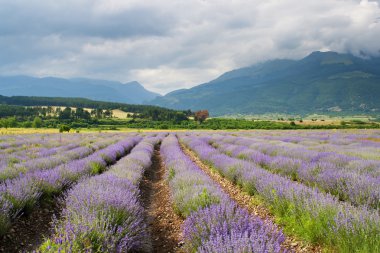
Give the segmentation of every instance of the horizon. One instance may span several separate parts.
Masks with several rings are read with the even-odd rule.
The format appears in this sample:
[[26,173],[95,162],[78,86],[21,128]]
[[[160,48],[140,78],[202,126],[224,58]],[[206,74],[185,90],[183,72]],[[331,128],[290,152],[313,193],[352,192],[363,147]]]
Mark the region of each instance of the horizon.
[[[69,80],[81,79],[90,80],[103,81],[120,83],[121,84],[129,84],[135,82],[139,84],[145,89],[152,92],[159,94],[161,96],[165,96],[170,93],[179,90],[185,89],[189,89],[209,82],[213,80],[208,80],[202,83],[196,84],[194,86],[186,88],[182,88],[170,90],[169,91],[164,93],[151,90],[146,87],[143,83],[138,80],[131,80],[124,82],[117,80],[98,79],[89,77],[78,76],[72,77],[49,76],[42,76],[22,75],[24,74],[16,75],[4,75],[0,74],[0,77],[27,77],[44,79],[45,78],[53,78]],[[350,55],[364,59],[368,59],[367,56],[360,55],[358,56],[348,53],[342,53],[334,51],[326,50],[327,51],[320,50],[316,50],[318,51],[313,51],[308,53],[300,58],[293,59],[289,58],[276,58],[270,59],[247,66],[242,66],[242,68],[247,67],[252,67],[258,64],[263,63],[268,61],[281,60],[301,60],[315,53],[329,53],[346,54]],[[236,70],[237,69],[230,69],[232,70],[228,70],[225,72],[221,73],[214,78],[215,79],[228,72]],[[371,58],[380,57],[378,56],[371,56]]]
[[123,82],[137,81],[150,91],[166,94],[177,89],[189,88],[209,81],[228,71],[273,59],[299,59],[315,51],[330,51],[360,55],[376,56],[380,55],[380,12],[379,1],[359,0],[304,2],[289,0],[280,2],[242,1],[198,1],[176,2],[164,0],[151,3],[143,3],[139,1],[72,1],[64,3],[49,2],[38,0],[27,2],[3,0],[0,10],[4,22],[0,25],[0,45],[3,49],[0,53],[0,75],[23,75],[37,77],[44,77],[48,76],[69,79],[78,77]]

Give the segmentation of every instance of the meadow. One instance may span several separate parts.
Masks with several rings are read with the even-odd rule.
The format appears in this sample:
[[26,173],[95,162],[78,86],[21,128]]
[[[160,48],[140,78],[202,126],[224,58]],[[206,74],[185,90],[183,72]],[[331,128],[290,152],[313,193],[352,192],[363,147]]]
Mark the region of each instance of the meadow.
[[148,131],[68,133],[63,134],[42,132],[26,133],[17,131],[0,135],[0,252],[242,252],[380,252],[380,130],[277,130],[215,131]]

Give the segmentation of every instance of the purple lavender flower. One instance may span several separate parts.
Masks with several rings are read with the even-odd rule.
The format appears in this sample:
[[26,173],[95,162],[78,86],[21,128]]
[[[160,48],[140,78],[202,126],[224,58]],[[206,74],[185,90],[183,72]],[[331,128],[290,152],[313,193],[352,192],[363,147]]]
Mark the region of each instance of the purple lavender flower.
[[[211,146],[206,142],[202,142],[199,138],[192,136],[190,137],[181,137],[181,139],[191,148],[205,161],[210,164],[223,175],[229,178],[237,179],[235,182],[241,185],[251,194],[259,194],[271,208],[276,215],[283,217],[292,224],[301,224],[298,226],[292,226],[293,230],[312,242],[322,242],[331,244],[343,250],[349,244],[351,249],[364,250],[368,252],[376,252],[379,250],[380,218],[378,211],[370,210],[367,206],[357,207],[340,201],[331,195],[322,192],[317,188],[312,188],[291,180],[269,172],[252,163],[235,158],[215,153],[216,149]],[[350,240],[354,240],[356,244],[350,243]],[[355,177],[347,180],[352,181]],[[363,187],[361,191],[366,192]],[[345,214],[339,216],[338,213]],[[354,184],[350,187],[355,188]],[[203,150],[207,150],[206,154]],[[377,186],[375,182],[373,186]]]
[[[65,207],[61,220],[56,222],[55,232],[53,238],[46,241],[39,249],[43,252],[49,252],[60,249],[78,252],[128,252],[132,251],[137,252],[147,252],[151,251],[151,245],[150,236],[145,221],[143,209],[139,201],[139,183],[145,169],[151,166],[151,159],[154,149],[154,145],[158,143],[161,139],[160,137],[147,137],[135,147],[132,150],[130,154],[121,159],[106,172],[104,174],[84,179],[66,194],[65,203]],[[113,154],[110,149],[106,152],[102,152],[102,156],[107,155],[110,159],[115,158],[109,154]],[[112,149],[114,152],[118,149]]]
[[[284,239],[282,232],[277,230],[273,224],[265,223],[257,217],[251,217],[246,210],[237,207],[235,203],[231,201],[227,195],[221,191],[220,187],[214,182],[197,166],[183,153],[175,136],[172,135],[164,139],[161,149],[161,153],[168,171],[167,174],[171,191],[174,207],[179,214],[186,218],[183,228],[183,232],[185,241],[185,247],[188,252],[224,252],[223,250],[227,250],[226,252],[245,252],[244,249],[253,249],[246,252],[281,252],[281,244]],[[200,151],[201,157],[211,156],[222,164],[227,161],[226,169],[231,169],[227,160],[228,156],[219,156],[204,145],[202,145],[202,141],[193,141],[191,145],[196,146]],[[236,241],[241,243],[238,248]]]

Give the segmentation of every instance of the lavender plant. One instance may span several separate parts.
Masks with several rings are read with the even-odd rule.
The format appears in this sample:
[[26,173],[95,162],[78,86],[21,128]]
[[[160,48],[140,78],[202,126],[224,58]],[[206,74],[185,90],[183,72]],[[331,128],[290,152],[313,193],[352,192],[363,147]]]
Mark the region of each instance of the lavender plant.
[[148,137],[141,142],[132,150],[130,154],[111,167],[107,172],[101,175],[88,178],[82,181],[66,194],[65,203],[65,207],[62,220],[56,222],[55,232],[53,237],[45,242],[40,248],[40,252],[54,252],[58,251],[77,252],[147,252],[151,251],[150,235],[144,220],[143,209],[139,201],[139,184],[145,169],[151,166],[151,159],[154,149],[154,145],[160,141],[161,137]]
[[15,217],[23,211],[28,211],[33,208],[42,196],[47,197],[58,193],[87,175],[94,175],[100,173],[105,169],[107,164],[115,163],[116,159],[123,155],[141,140],[141,137],[130,137],[126,139],[98,151],[87,157],[64,164],[50,170],[36,171],[15,179],[6,181],[0,185],[0,197],[8,201],[3,204],[10,202],[11,206],[10,212],[4,213],[2,207],[0,216],[7,216],[11,221],[11,217]]
[[[326,153],[315,153],[307,159],[303,160],[291,157],[280,155],[277,151],[275,156],[271,156],[249,148],[243,145],[228,144],[223,141],[218,141],[211,138],[207,141],[212,143],[217,149],[230,156],[251,161],[274,173],[286,176],[296,181],[300,181],[308,186],[317,187],[321,190],[333,194],[343,201],[348,201],[355,205],[366,205],[376,209],[380,208],[380,185],[379,181],[380,177],[376,178],[364,173],[360,174],[356,171],[349,170],[345,167],[339,167],[339,163],[343,164],[345,162],[335,162],[343,159],[341,155]],[[234,142],[241,142],[241,139],[235,139]],[[329,162],[324,158],[328,157],[329,157]],[[307,149],[304,153],[308,154]],[[290,152],[286,154],[291,154],[291,150]]]
[[250,216],[246,210],[240,208],[197,166],[183,153],[175,136],[171,135],[162,142],[161,153],[167,169],[168,169],[167,175],[175,208],[179,214],[185,218],[183,229],[183,233],[185,241],[185,251],[190,252],[281,252],[281,244],[284,240],[284,235],[272,223],[263,221],[259,218]]
[[270,206],[272,211],[279,217],[279,221],[286,226],[288,231],[294,232],[311,242],[322,243],[336,247],[344,253],[349,249],[358,252],[378,252],[380,249],[380,218],[379,213],[366,207],[357,208],[347,203],[340,202],[332,196],[321,192],[315,188],[313,189],[283,177],[268,172],[262,169],[253,163],[233,158],[219,152],[203,140],[198,139],[192,136],[181,138],[189,147],[199,154],[200,158],[213,165],[216,170],[221,174],[227,176],[231,179],[228,173],[233,174],[237,184],[241,185],[245,190],[251,194],[258,194]]

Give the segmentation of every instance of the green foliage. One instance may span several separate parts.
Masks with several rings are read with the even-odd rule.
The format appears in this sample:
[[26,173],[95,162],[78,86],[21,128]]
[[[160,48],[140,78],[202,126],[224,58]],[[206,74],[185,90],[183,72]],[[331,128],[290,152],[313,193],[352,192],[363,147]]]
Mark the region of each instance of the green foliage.
[[236,165],[234,166],[230,166],[232,167],[227,168],[227,170],[224,175],[226,178],[234,184],[238,183],[237,182],[237,180],[239,176],[237,173],[238,169],[237,171]]
[[105,241],[107,241],[106,233],[96,228],[102,228],[105,230],[110,229],[105,219],[95,219],[92,223],[84,224],[92,228],[86,233],[76,233],[74,238],[70,238],[70,249],[68,246],[68,238],[64,238],[59,244],[54,240],[48,239],[40,246],[39,251],[44,253],[63,252],[63,253],[68,252],[107,252]]
[[33,125],[34,124],[30,121],[26,121],[22,123],[21,126],[21,127],[26,128],[31,128]]
[[[60,120],[76,120],[78,119],[89,120],[93,117],[98,119],[103,118],[112,118],[112,109],[119,109],[126,112],[133,113],[133,117],[138,118],[147,119],[155,121],[170,121],[179,122],[187,120],[188,116],[192,115],[192,111],[180,111],[168,109],[156,106],[144,105],[135,105],[120,103],[96,101],[82,98],[69,98],[47,97],[34,97],[18,96],[8,97],[0,95],[0,118],[15,115],[24,117],[37,116],[49,118],[53,106],[65,106],[65,109],[54,112],[58,116]],[[82,108],[92,108],[93,110],[91,114]],[[76,111],[71,110],[70,107],[76,107]],[[48,106],[48,108],[42,108],[42,106]]]
[[22,199],[6,194],[5,193],[4,198],[7,200],[12,204],[12,210],[17,211],[23,210],[25,213],[29,213],[35,206],[37,200],[33,198]]
[[335,246],[337,248],[337,252],[356,252],[361,253],[380,252],[380,228],[376,226],[374,222],[368,221],[365,222],[368,224],[367,231],[360,229],[355,228],[357,224],[352,224],[353,230],[351,231],[340,229],[338,229],[336,235],[327,235],[330,239],[330,244]]
[[165,130],[169,129],[169,128],[168,124],[162,123],[164,124],[160,124],[159,127],[161,129]]
[[351,122],[355,124],[362,125],[366,124],[366,122],[359,120],[352,120]]
[[171,181],[175,176],[175,171],[172,167],[171,169],[170,167],[168,175],[168,180]]
[[91,171],[90,174],[92,175],[96,175],[102,173],[106,168],[107,167],[102,164],[97,162],[91,162],[90,167],[91,167]]
[[72,116],[72,112],[70,107],[66,107],[63,111],[59,111],[58,115],[59,119],[64,120],[70,119]]
[[[180,201],[175,201],[177,204],[174,208],[177,213],[183,217],[187,217],[188,216],[193,212],[211,205],[212,204],[221,202],[219,201],[221,200],[217,197],[212,195],[208,192],[206,188],[204,188],[199,194],[194,196],[190,199],[189,198],[186,202]],[[185,193],[188,191],[184,190],[182,191]]]
[[285,227],[285,231],[295,234],[303,238],[312,243],[325,243],[330,244],[329,239],[326,235],[327,231],[329,231],[329,226],[334,222],[334,218],[336,214],[333,209],[329,209],[319,210],[312,213],[305,210],[299,204],[298,206],[297,201],[290,201],[284,198],[282,198],[275,196],[271,202],[270,200],[270,205],[271,209],[276,216],[279,222]]
[[257,192],[256,185],[253,181],[246,181],[246,180],[241,184],[242,186],[242,190],[252,196],[256,195],[258,191]]
[[61,133],[65,132],[69,132],[71,128],[70,127],[70,126],[62,124],[62,125],[59,126],[59,132]]
[[35,117],[33,121],[32,126],[34,128],[41,128],[43,123],[41,118],[39,117]]
[[0,127],[9,128],[13,127],[17,127],[18,126],[17,122],[16,117],[10,117],[6,118],[0,119]]
[[[172,111],[166,109],[162,110],[148,109],[142,113],[135,114],[135,119],[123,119],[107,118],[102,110],[94,110],[91,114],[78,107],[76,112],[68,108],[61,110],[58,108],[55,112],[52,108],[36,107],[32,109],[21,106],[0,105],[0,115],[7,115],[0,119],[0,127],[8,128],[11,127],[34,127],[59,128],[60,132],[69,131],[71,127],[72,129],[87,128],[95,128],[107,130],[117,130],[121,128],[148,129],[211,129],[215,130],[242,129],[324,129],[351,128],[379,128],[380,125],[374,121],[370,122],[358,121],[359,120],[347,121],[338,125],[301,125],[283,122],[225,118],[213,118],[205,120],[202,124],[198,124],[196,121],[187,119],[187,115],[191,115],[191,111],[182,112]],[[153,117],[158,120],[152,120]]]
[[[4,234],[9,231],[8,230],[11,224],[8,216],[6,213],[1,212],[0,215],[0,236],[4,235]],[[1,206],[3,203],[0,202]]]

